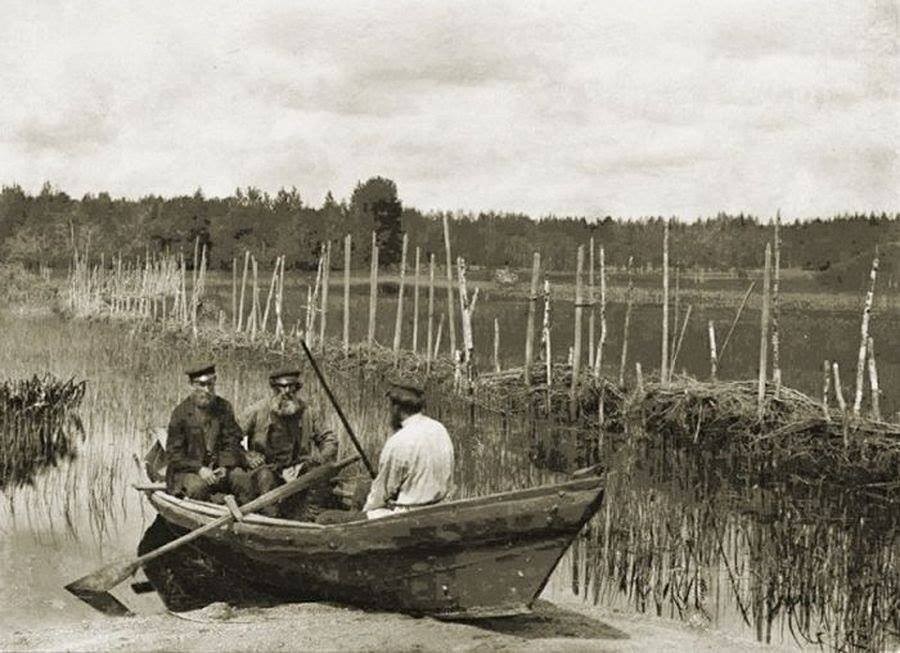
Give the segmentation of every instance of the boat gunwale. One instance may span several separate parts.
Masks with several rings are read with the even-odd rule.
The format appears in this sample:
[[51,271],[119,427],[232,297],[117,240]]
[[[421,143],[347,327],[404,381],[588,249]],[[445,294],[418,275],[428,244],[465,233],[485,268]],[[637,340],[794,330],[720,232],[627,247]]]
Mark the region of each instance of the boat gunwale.
[[[320,532],[343,527],[354,527],[403,521],[413,516],[420,518],[443,512],[449,512],[459,508],[471,509],[486,504],[494,504],[531,499],[560,492],[596,490],[603,492],[604,478],[598,476],[560,483],[473,497],[463,498],[402,512],[372,520],[364,518],[348,522],[327,525],[255,514],[247,514],[241,521],[241,525],[265,529],[276,528],[292,529],[299,531]],[[199,516],[218,518],[229,513],[227,506],[198,500],[179,498],[161,490],[155,490],[148,493],[151,503],[160,502],[174,508]]]

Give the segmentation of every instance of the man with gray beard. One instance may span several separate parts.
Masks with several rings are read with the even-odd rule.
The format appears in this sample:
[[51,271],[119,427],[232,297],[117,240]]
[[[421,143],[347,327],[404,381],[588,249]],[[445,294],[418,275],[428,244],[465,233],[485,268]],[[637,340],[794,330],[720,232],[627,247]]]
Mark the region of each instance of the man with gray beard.
[[[332,431],[318,429],[305,403],[298,395],[302,386],[299,369],[278,370],[268,377],[272,395],[250,406],[240,422],[247,439],[247,460],[256,491],[261,494],[296,478],[313,467],[336,459],[338,451],[337,437]],[[317,503],[328,507],[333,500],[330,486],[326,488],[311,488],[308,492],[283,500],[279,505],[261,509],[261,513],[270,516],[280,516],[301,519],[313,519]]]

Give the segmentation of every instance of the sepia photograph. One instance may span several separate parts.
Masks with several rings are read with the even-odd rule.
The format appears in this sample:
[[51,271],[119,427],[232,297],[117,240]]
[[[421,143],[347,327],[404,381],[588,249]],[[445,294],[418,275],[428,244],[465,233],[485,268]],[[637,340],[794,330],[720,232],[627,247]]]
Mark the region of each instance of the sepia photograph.
[[652,3],[518,0],[191,1],[2,0],[0,74],[0,651],[47,651],[562,651],[900,651],[900,0],[661,0]]

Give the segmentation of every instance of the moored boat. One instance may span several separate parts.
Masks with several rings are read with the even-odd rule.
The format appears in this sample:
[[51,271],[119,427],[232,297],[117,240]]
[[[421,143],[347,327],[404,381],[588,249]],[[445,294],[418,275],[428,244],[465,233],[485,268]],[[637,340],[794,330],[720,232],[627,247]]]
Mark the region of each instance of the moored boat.
[[[252,515],[212,531],[190,544],[205,560],[214,562],[228,578],[235,595],[259,594],[284,600],[327,600],[374,608],[453,619],[504,616],[528,611],[570,543],[603,502],[603,480],[595,476],[553,485],[448,502],[374,520],[325,525]],[[148,493],[150,501],[176,536],[200,527],[227,513],[226,506],[175,497],[157,489]],[[189,578],[181,586],[190,586]]]

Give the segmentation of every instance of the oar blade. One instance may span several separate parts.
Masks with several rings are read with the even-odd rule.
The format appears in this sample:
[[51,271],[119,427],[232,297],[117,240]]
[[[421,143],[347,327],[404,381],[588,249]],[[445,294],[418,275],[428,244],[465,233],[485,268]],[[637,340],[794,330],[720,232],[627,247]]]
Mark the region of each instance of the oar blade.
[[117,560],[101,568],[66,585],[65,589],[98,610],[107,614],[116,615],[126,615],[132,612],[108,592],[113,588],[135,572],[139,564],[134,558]]

